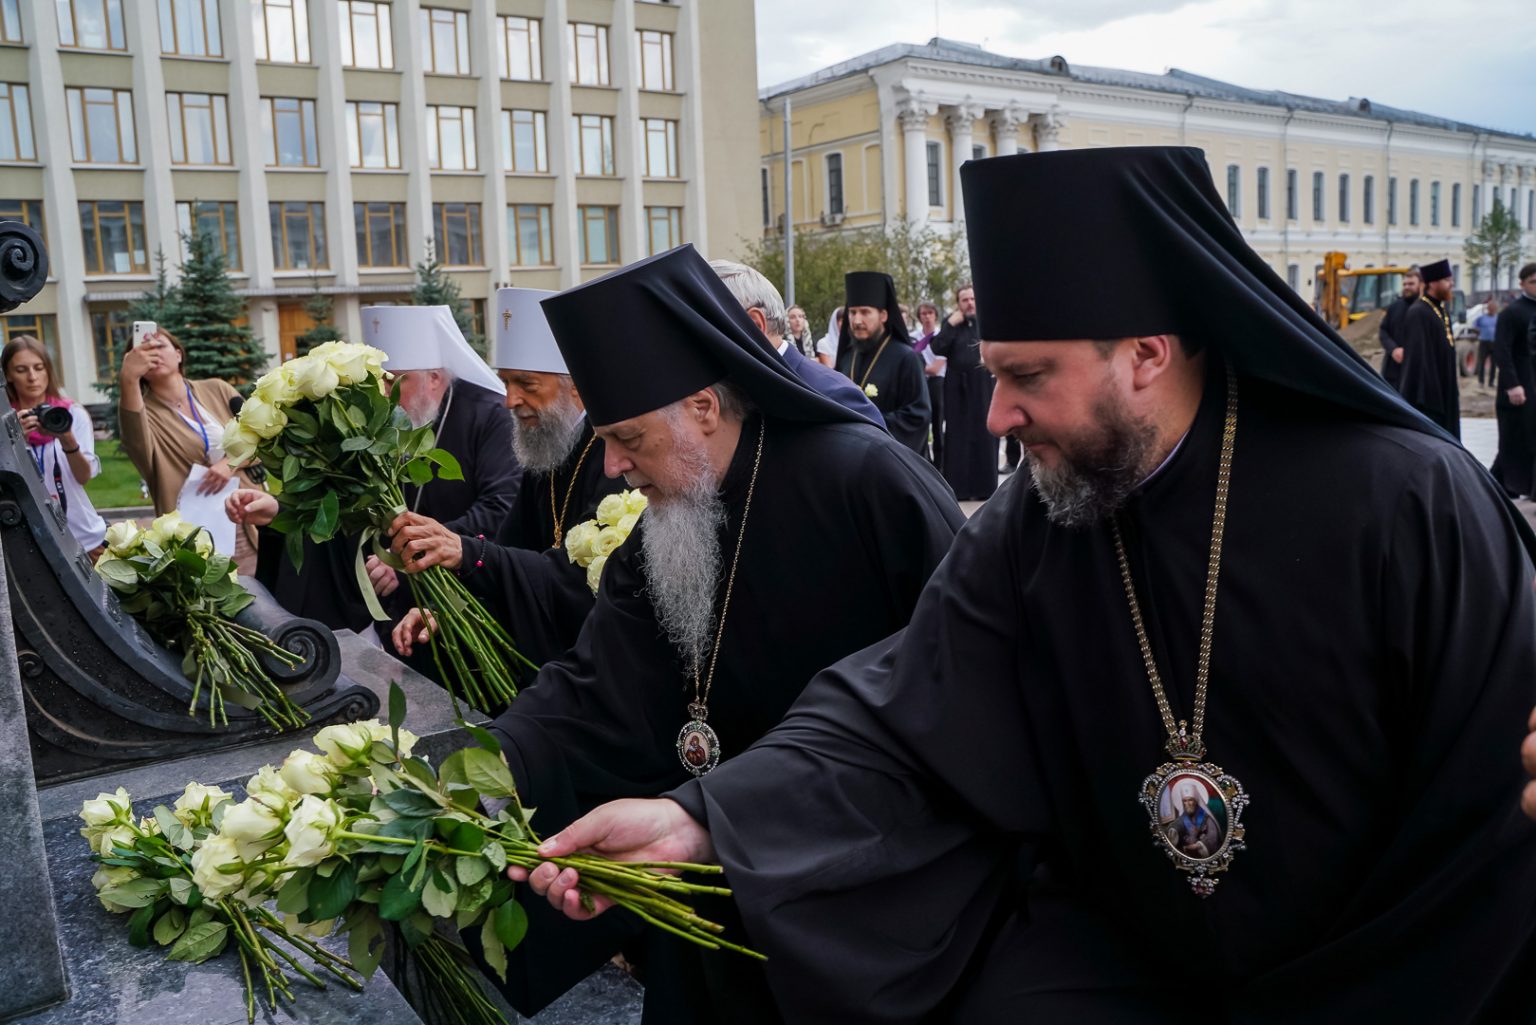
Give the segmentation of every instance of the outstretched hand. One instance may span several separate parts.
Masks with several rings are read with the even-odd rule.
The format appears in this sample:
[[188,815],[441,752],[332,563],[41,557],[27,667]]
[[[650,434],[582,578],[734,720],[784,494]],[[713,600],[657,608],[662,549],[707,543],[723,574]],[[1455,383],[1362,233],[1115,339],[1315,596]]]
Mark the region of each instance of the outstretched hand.
[[[1522,745],[1521,754],[1524,767],[1528,775],[1536,777],[1536,710],[1533,711],[1528,722],[1528,734]],[[1526,784],[1522,797],[1522,807],[1527,816],[1536,820],[1536,779]]]
[[453,571],[461,565],[463,554],[463,539],[434,519],[409,511],[398,515],[390,525],[391,551],[403,562],[405,573],[415,573],[435,565],[441,565]]

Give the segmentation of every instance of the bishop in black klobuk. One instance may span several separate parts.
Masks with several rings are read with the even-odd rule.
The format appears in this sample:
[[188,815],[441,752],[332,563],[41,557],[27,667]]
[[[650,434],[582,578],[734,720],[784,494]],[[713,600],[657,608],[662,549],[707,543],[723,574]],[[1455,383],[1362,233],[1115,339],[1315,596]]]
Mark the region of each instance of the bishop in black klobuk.
[[[914,350],[902,316],[891,276],[880,272],[858,271],[845,274],[846,305],[837,354],[836,369],[850,378],[856,386],[870,396],[894,438],[917,453],[926,452],[930,415],[930,402],[921,358]],[[863,338],[855,334],[853,313],[858,307],[876,311],[880,318],[874,320]]]
[[[1532,535],[1485,471],[1441,429],[1410,408],[1244,243],[1195,149],[1145,148],[1052,152],[970,162],[961,170],[985,362],[999,377],[992,417],[1027,445],[1028,464],[974,516],[925,590],[909,628],[818,675],[780,725],[749,751],[661,800],[601,808],[564,832],[550,853],[619,834],[660,836],[674,855],[718,857],[787,1019],[799,1022],[1468,1022],[1528,1020],[1536,997],[1536,826],[1519,815],[1521,730],[1536,694]],[[541,865],[534,886],[580,917],[569,882]]]
[[[504,742],[523,802],[538,809],[535,827],[549,834],[604,800],[658,795],[716,765],[727,766],[781,719],[816,671],[904,627],[925,581],[945,555],[963,519],[947,487],[930,465],[862,416],[807,388],[775,353],[707,262],[687,245],[544,300],[543,310],[603,447],[606,470],[644,488],[651,505],[604,567],[595,605],[571,651],[548,663],[493,728]],[[657,931],[647,931],[636,954],[645,966],[647,1023],[780,1021],[756,962],[704,954]],[[505,992],[520,1012],[532,1014],[603,963],[633,936],[622,924],[587,927],[562,921],[537,896],[529,899],[537,941],[514,951]],[[834,612],[828,629],[807,629],[807,609]]]
[[1404,397],[1415,408],[1455,437],[1460,437],[1460,403],[1459,380],[1454,333],[1451,325],[1450,302],[1454,285],[1451,266],[1446,259],[1421,266],[1424,293],[1409,305],[1403,316],[1399,330],[1404,356],[1400,371],[1399,386]]

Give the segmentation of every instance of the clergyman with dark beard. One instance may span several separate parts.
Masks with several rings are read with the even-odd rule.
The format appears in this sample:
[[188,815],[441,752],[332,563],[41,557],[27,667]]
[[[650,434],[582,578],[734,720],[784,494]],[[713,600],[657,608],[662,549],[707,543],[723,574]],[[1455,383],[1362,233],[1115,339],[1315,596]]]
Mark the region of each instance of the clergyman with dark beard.
[[[629,538],[605,563],[595,607],[570,652],[547,664],[496,724],[525,803],[538,809],[534,827],[549,834],[606,799],[657,795],[739,755],[778,722],[816,671],[907,626],[917,595],[948,549],[963,516],[933,466],[863,417],[807,388],[781,360],[713,268],[687,245],[547,299],[542,306],[601,443],[606,472],[645,494],[650,503]],[[646,931],[632,960],[643,966],[648,1020],[677,1024],[779,1022],[757,963],[702,953],[657,931]],[[567,922],[535,899],[530,933],[540,938],[515,950],[504,992],[521,1013],[533,1014],[614,954],[629,936],[621,919],[614,935]],[[836,602],[834,625],[814,630],[794,610],[823,609]]]
[[[538,665],[570,649],[595,601],[584,571],[567,557],[562,538],[575,525],[593,518],[601,498],[622,489],[622,481],[603,473],[603,443],[595,437],[583,403],[538,303],[554,293],[535,289],[498,289],[492,361],[503,384],[512,421],[512,446],[523,473],[517,499],[494,538],[454,532],[429,518],[407,511],[392,523],[392,548],[411,573],[437,564],[456,570],[511,634],[523,654]],[[407,656],[428,639],[419,610],[411,609],[395,626],[392,639],[397,651]]]

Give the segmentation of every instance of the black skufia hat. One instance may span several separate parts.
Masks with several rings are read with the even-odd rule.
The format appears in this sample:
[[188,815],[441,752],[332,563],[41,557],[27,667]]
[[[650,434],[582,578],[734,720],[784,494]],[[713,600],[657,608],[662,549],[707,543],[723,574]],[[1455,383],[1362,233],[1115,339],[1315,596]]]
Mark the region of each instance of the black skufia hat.
[[543,311],[593,425],[604,426],[657,410],[724,379],[739,387],[766,417],[804,422],[871,422],[803,385],[768,343],[712,268],[689,244],[638,262],[543,300]]
[[1422,281],[1426,284],[1454,277],[1449,260],[1441,260],[1421,265],[1419,269]]
[[847,308],[856,306],[871,307],[887,310],[886,328],[894,340],[899,341],[910,347],[912,342],[902,315],[893,280],[887,273],[871,271],[855,271],[845,273],[845,298],[843,323],[839,335],[839,362],[843,352],[852,344]]

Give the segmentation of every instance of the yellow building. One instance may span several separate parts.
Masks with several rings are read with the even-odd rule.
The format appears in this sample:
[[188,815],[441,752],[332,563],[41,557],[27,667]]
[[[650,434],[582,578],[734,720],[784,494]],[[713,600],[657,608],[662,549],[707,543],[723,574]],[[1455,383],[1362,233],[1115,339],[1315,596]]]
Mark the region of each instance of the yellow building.
[[790,103],[792,216],[796,231],[848,230],[908,219],[947,231],[964,229],[956,170],[969,158],[1062,148],[1143,145],[1188,145],[1204,149],[1215,181],[1251,244],[1291,286],[1311,298],[1325,251],[1344,251],[1357,268],[1449,258],[1457,268],[1459,285],[1471,291],[1490,287],[1485,274],[1461,276],[1462,242],[1496,201],[1513,211],[1525,230],[1525,253],[1536,253],[1536,139],[1352,99],[1337,101],[1245,88],[1175,70],[1159,75],[1072,65],[1059,56],[1040,61],[1006,57],[963,43],[936,38],[925,45],[894,44],[760,92],[761,207],[765,236],[783,231],[784,109]]

